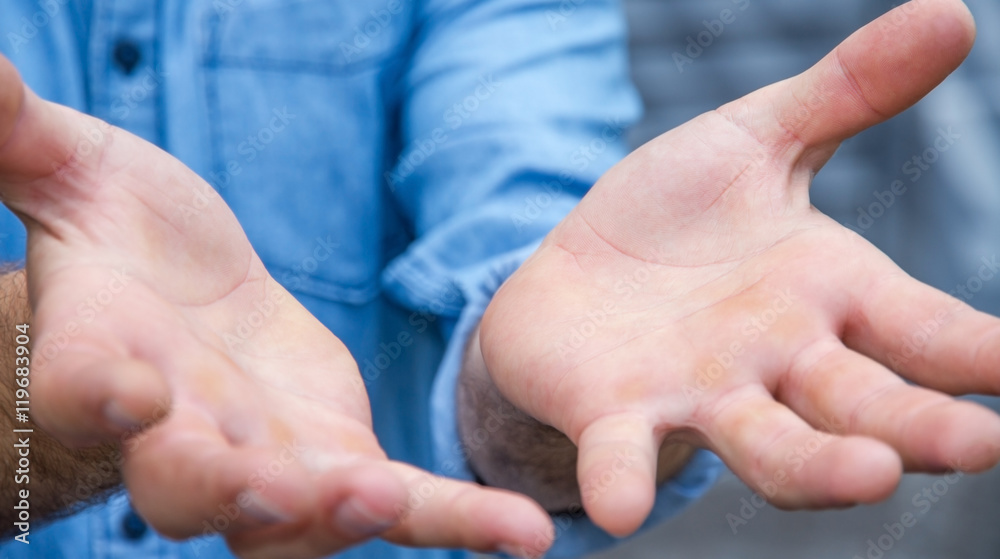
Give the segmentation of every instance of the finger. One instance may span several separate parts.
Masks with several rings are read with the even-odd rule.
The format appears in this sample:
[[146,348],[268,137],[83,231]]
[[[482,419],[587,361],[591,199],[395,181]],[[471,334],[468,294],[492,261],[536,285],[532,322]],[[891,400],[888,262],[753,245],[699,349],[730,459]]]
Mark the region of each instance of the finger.
[[780,388],[781,399],[811,424],[830,432],[864,435],[884,441],[898,452],[908,470],[939,471],[950,469],[965,471],[982,471],[995,465],[1000,458],[1000,418],[986,408],[970,402],[959,401],[935,391],[909,385],[882,365],[841,345],[837,339],[805,351]]
[[770,86],[723,108],[723,113],[745,124],[766,144],[823,147],[817,161],[808,162],[816,170],[832,153],[831,146],[910,107],[935,87],[962,62],[970,50],[975,36],[975,27],[971,14],[961,0],[914,0],[896,8],[853,34],[813,67],[792,79]]
[[402,545],[422,547],[464,548],[482,552],[505,551],[520,556],[541,556],[553,542],[554,534],[550,518],[539,505],[526,497],[509,491],[483,487],[473,483],[432,475],[409,465],[393,462],[399,476],[408,484],[408,496],[405,505],[399,512],[400,524],[383,534],[387,540]]
[[24,86],[19,74],[12,64],[4,57],[0,55],[0,149],[2,149],[16,122],[24,99]]
[[[517,555],[541,555],[551,545],[553,534],[548,516],[539,506],[525,497],[507,491],[484,488],[476,484],[435,476],[409,465],[396,462],[383,462],[354,467],[357,474],[349,492],[344,491],[343,470],[326,479],[317,489],[325,494],[318,520],[307,527],[266,529],[236,534],[228,538],[229,546],[240,556],[246,558],[282,557],[287,559],[319,557],[340,550],[378,535],[393,543],[415,547],[460,548],[483,552],[505,550]],[[385,492],[387,481],[398,482],[400,493]]]
[[723,400],[704,405],[696,414],[696,426],[707,440],[710,446],[745,483],[765,496],[775,505],[786,508],[805,508],[838,506],[874,502],[887,498],[898,484],[902,471],[899,456],[885,444],[868,438],[850,436],[844,437],[816,431],[789,409],[771,398],[761,386],[730,392]]
[[[114,128],[99,120],[43,100],[26,88],[11,62],[0,55],[0,199],[18,209],[37,200],[39,194],[24,186],[29,181],[54,174],[66,177],[88,167],[90,162],[96,161]],[[69,191],[59,193],[65,197]]]
[[301,462],[303,450],[295,441],[272,447],[238,447],[231,445],[211,419],[190,408],[177,408],[167,421],[149,430],[135,433],[122,442],[124,462],[122,472],[136,510],[159,531],[168,537],[181,539],[199,535],[211,535],[294,521],[305,517],[315,506],[315,494],[309,483],[308,471]]
[[281,557],[287,559],[320,557],[342,550],[376,536],[401,522],[399,512],[406,504],[407,488],[389,463],[383,460],[375,463],[367,461],[336,467],[314,481],[313,489],[317,496],[317,511],[303,522],[234,533],[226,538],[233,552],[244,558]]
[[626,536],[638,529],[651,511],[655,500],[656,473],[659,444],[651,424],[643,418],[632,414],[617,414],[598,419],[583,430],[577,443],[579,450],[577,473],[584,508],[593,522],[614,536]]
[[1000,394],[1000,319],[977,311],[955,298],[919,282],[899,271],[862,290],[865,296],[856,301],[856,312],[846,321],[843,338],[847,346],[873,358],[918,384],[951,394],[978,393]]
[[32,382],[37,398],[33,409],[35,418],[42,427],[65,444],[73,446],[87,445],[112,439],[143,427],[150,427],[168,415],[171,404],[169,387],[159,372],[145,362],[130,359],[99,356],[66,350],[57,360],[50,361],[32,371]]

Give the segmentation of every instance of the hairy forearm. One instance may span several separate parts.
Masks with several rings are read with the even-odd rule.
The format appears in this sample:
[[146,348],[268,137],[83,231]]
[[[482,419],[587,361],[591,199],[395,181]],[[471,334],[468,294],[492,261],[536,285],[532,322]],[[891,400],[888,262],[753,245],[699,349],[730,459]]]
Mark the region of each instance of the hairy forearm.
[[[7,538],[26,531],[16,525],[26,518],[31,527],[36,527],[40,521],[53,519],[73,511],[76,507],[103,497],[121,484],[119,465],[120,455],[116,446],[108,445],[84,449],[68,449],[31,422],[30,402],[26,411],[27,421],[18,421],[17,410],[17,389],[22,388],[30,395],[31,374],[18,376],[15,371],[25,363],[24,355],[18,356],[16,352],[19,325],[30,324],[31,317],[24,270],[0,275],[0,471],[4,472],[0,486],[0,537]],[[14,429],[32,431],[14,433]],[[28,338],[33,333],[28,327]]]
[[[582,503],[576,472],[577,448],[571,440],[555,428],[541,423],[518,409],[502,395],[493,382],[482,356],[477,327],[467,346],[457,390],[458,424],[463,447],[473,470],[487,485],[513,490],[530,496],[549,512],[562,512],[579,509]],[[677,473],[688,462],[694,448],[682,443],[667,443],[660,450],[657,475],[658,483],[662,483]]]

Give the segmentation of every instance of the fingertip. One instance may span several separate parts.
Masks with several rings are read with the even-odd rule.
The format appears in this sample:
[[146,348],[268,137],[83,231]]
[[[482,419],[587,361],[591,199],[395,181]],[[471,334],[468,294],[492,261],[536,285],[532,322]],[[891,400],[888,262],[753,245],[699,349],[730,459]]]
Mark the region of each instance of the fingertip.
[[584,497],[584,506],[591,520],[597,525],[612,535],[619,538],[626,537],[634,533],[641,526],[652,510],[655,497],[655,487],[646,476],[629,475],[617,480],[613,494],[606,496],[595,494],[589,498]]
[[923,414],[920,419],[934,433],[937,444],[929,447],[929,453],[918,466],[927,469],[942,471],[949,470],[973,473],[988,470],[1000,462],[1000,418],[997,414],[981,405],[967,401],[954,401],[945,406],[940,406]]
[[407,499],[398,515],[402,520],[381,536],[392,543],[414,547],[459,548],[486,553],[504,551],[517,556],[541,556],[552,544],[555,534],[550,516],[539,505],[524,495],[507,490],[484,487],[474,483],[434,475],[402,463],[390,462],[407,485]]
[[[552,545],[556,536],[553,522],[550,516],[540,505],[520,495],[511,494],[512,500],[510,507],[511,511],[501,533],[503,542],[513,542],[513,547],[527,551],[527,556],[543,556]],[[511,547],[511,543],[503,543],[500,547]]]
[[92,355],[66,353],[36,374],[33,381],[38,403],[35,407],[35,418],[39,424],[66,445],[75,447],[86,446],[113,439],[152,427],[168,415],[171,406],[169,388],[159,372],[146,363],[134,360],[96,358]]
[[373,464],[366,464],[351,467],[345,471],[331,472],[325,482],[334,484],[323,498],[326,502],[321,505],[329,511],[331,528],[351,539],[361,539],[377,535],[404,521],[408,494],[406,484],[389,465]]
[[959,54],[964,58],[971,50],[977,35],[977,26],[973,14],[963,0],[942,0],[946,10],[942,17],[934,18],[935,23],[940,27],[939,32],[942,37],[952,37]]
[[84,375],[106,375],[110,381],[109,392],[101,408],[103,414],[112,432],[121,433],[152,427],[167,416],[171,408],[171,396],[169,386],[159,371],[147,363],[135,360],[123,360],[104,364],[92,365],[90,370],[82,371]]
[[173,539],[183,539],[199,535],[218,535],[290,524],[305,519],[315,506],[314,488],[309,486],[307,472],[296,462],[295,457],[276,448],[234,448],[212,431],[212,425],[192,423],[186,418],[178,429],[157,429],[150,432],[129,454],[122,470],[134,507],[162,534]]
[[[938,85],[961,64],[971,50],[975,37],[975,23],[967,7],[959,0],[917,0],[900,5],[850,36],[815,66],[779,87],[765,88],[769,96],[778,91],[778,103],[772,102],[766,106],[776,117],[777,127],[765,127],[764,137],[771,141],[800,142],[807,148],[805,162],[816,170],[832,155],[830,143],[838,143],[911,107]],[[755,120],[750,123],[760,127]]]
[[583,504],[591,520],[609,533],[617,537],[623,537],[631,534],[639,528],[648,516],[654,506],[657,459],[657,445],[650,428],[643,419],[627,416],[603,418],[586,429],[581,436],[579,443],[578,476]]
[[810,487],[826,493],[811,496],[809,508],[874,503],[882,501],[891,496],[900,482],[903,472],[902,460],[895,450],[880,441],[865,437],[851,436],[834,440],[817,455],[816,466],[805,476]]
[[967,6],[960,0],[923,0],[898,6],[858,33],[859,40],[846,43],[844,58],[859,80],[858,85],[868,93],[867,97],[874,101],[873,106],[888,116],[904,110],[921,98],[958,67],[971,51],[976,35],[975,21]]
[[543,557],[554,542],[556,533],[552,518],[539,504],[524,496],[507,490],[491,489],[493,503],[491,508],[496,511],[490,515],[492,525],[488,534],[484,534],[482,544],[473,548],[481,552],[499,551],[515,557]]

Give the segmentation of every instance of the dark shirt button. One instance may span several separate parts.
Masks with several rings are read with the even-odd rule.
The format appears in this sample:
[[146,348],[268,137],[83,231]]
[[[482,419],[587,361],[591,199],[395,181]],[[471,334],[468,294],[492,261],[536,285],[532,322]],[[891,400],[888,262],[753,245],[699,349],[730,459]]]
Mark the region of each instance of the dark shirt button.
[[131,74],[141,60],[141,49],[132,41],[123,39],[116,44],[113,51],[113,60],[120,70],[127,75]]
[[146,534],[148,527],[145,521],[130,507],[128,511],[122,519],[122,529],[126,538],[130,540],[139,540]]

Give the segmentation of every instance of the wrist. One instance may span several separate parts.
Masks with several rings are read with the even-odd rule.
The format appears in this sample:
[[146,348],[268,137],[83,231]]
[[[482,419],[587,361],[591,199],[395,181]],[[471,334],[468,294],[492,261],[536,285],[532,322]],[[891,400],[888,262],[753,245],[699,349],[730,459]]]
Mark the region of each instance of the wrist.
[[552,427],[539,422],[519,409],[502,395],[494,383],[482,357],[478,326],[468,340],[457,389],[458,429],[463,450],[471,469],[481,481],[488,485],[522,493],[535,500],[549,512],[565,510],[581,501],[575,474],[576,462],[576,447],[564,434]]
[[[542,423],[520,410],[500,393],[483,359],[477,326],[468,342],[458,383],[456,400],[459,437],[470,467],[480,480],[488,485],[523,493],[534,499],[549,512],[560,512],[580,507],[581,494],[577,477],[577,447],[565,434],[550,426]],[[661,485],[681,472],[697,449],[687,443],[670,440],[661,444],[657,465],[657,484]]]
[[661,485],[680,473],[688,463],[696,451],[695,447],[686,443],[678,442],[664,442],[661,446],[658,456],[657,471],[657,486]]

